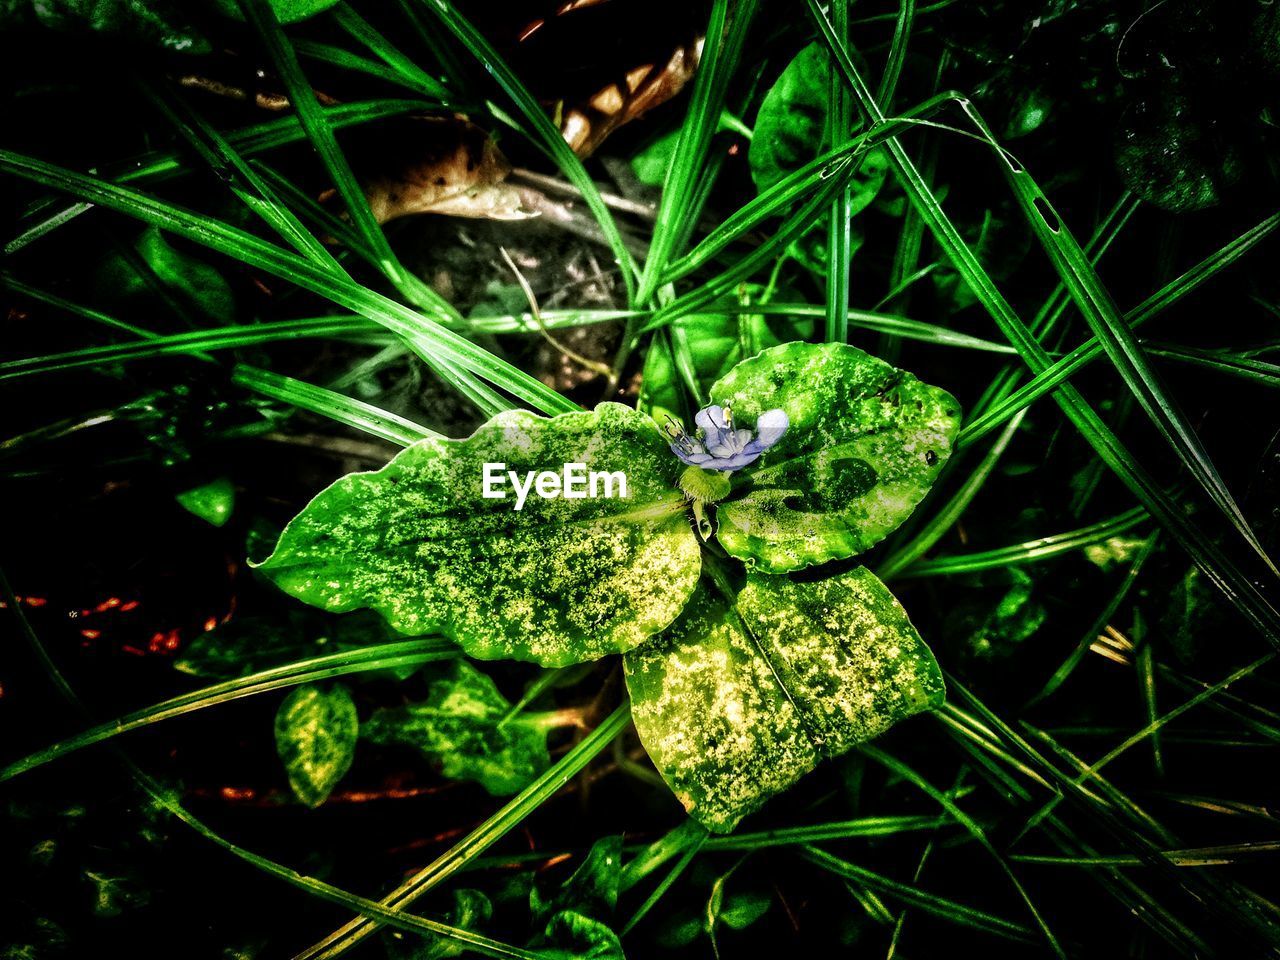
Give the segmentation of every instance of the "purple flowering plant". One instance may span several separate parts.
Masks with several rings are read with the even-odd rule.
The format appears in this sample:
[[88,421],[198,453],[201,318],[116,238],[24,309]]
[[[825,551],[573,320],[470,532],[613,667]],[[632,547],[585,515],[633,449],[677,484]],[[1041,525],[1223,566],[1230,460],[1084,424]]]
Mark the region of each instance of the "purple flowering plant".
[[732,472],[752,464],[765,452],[780,440],[790,426],[788,416],[781,408],[764,411],[757,419],[755,432],[735,425],[730,408],[713,404],[699,411],[695,417],[696,433],[692,436],[684,430],[683,425],[668,417],[666,428],[673,453],[685,464],[709,470]]

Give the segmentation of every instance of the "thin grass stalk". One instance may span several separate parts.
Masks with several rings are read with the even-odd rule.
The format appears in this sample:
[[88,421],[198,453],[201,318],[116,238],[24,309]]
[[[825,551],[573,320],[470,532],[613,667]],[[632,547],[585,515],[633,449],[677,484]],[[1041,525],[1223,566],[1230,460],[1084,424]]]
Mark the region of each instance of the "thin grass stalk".
[[400,416],[363,401],[280,374],[239,363],[232,372],[231,382],[268,397],[336,420],[370,435],[401,446],[408,446],[425,439],[445,439],[442,435]]
[[460,367],[482,377],[546,413],[569,412],[578,408],[574,403],[470,341],[430,321],[412,309],[348,279],[320,269],[305,259],[234,227],[133,190],[0,149],[0,170],[84,197],[224,253],[298,285],[391,329],[433,368]]
[[499,84],[528,124],[534,141],[559,167],[567,179],[577,187],[600,227],[613,253],[627,292],[628,306],[634,308],[638,305],[636,293],[636,267],[611,212],[582,163],[569,147],[538,101],[483,35],[446,0],[414,0],[416,6],[430,12],[453,35]]
[[[275,876],[312,895],[380,919],[384,923],[415,933],[440,937],[487,956],[508,960],[555,960],[547,954],[526,950],[447,924],[417,916],[387,909],[380,904],[347,892],[335,886],[297,872],[227,840],[188,811],[162,786],[121,751],[116,751],[128,772],[156,806],[165,810],[206,839],[245,862],[264,872]],[[87,709],[51,658],[27,620],[4,573],[0,570],[0,594],[19,621],[20,632],[42,665],[50,680],[63,698],[76,713],[88,717]]]
[[97,725],[33,753],[0,769],[0,783],[86,748],[127,733],[171,719],[247,697],[293,686],[356,673],[394,669],[457,657],[460,650],[450,641],[431,637],[382,644],[314,657],[268,669],[189,692]]
[[[1246,573],[1170,500],[1073,386],[1063,385],[1054,395],[1065,413],[1106,464],[1183,547],[1208,578],[1272,644],[1280,648],[1280,610]],[[1052,360],[1010,306],[976,258],[895,138],[885,142],[892,162],[909,197],[917,205],[933,233],[1004,334],[1018,350],[1034,374],[1045,371]],[[807,0],[812,16],[834,54],[837,65],[853,89],[861,107],[873,123],[884,119],[853,62],[835,37],[830,24],[816,0]]]
[[[576,775],[630,723],[629,705],[624,703],[584,739],[506,805],[428,866],[419,871],[380,901],[380,908],[397,914],[414,901],[460,870],[509,832]],[[380,918],[361,917],[349,922],[297,956],[294,960],[320,960],[339,956],[377,931],[384,921]]]

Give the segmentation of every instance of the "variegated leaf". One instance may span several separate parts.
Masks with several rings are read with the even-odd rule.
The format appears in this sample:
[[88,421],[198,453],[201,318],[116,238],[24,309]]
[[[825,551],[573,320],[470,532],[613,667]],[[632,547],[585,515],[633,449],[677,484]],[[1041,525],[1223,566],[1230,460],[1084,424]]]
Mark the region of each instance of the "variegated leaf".
[[751,425],[765,409],[783,408],[791,422],[786,434],[752,467],[735,476],[735,493],[717,506],[718,539],[727,552],[769,572],[784,572],[855,555],[870,548],[903,522],[934,483],[949,454],[960,423],[960,406],[948,393],[849,345],[789,343],[766,350],[737,366],[711,388],[711,402],[732,409],[735,421]]
[[[547,419],[519,410],[498,415],[466,440],[424,440],[405,450],[380,471],[346,476],[321,493],[286,528],[274,552],[258,568],[294,597],[335,612],[367,607],[380,611],[395,629],[407,634],[441,633],[457,640],[470,655],[483,659],[512,658],[556,667],[628,650],[668,625],[680,613],[700,574],[700,551],[674,480],[678,464],[652,420],[634,409],[607,402],[595,411]],[[508,485],[506,499],[483,498],[483,464],[503,462],[510,471],[561,471],[565,463],[583,463],[588,471],[626,473],[627,496],[543,499],[532,493],[517,511]]]
[[698,589],[682,617],[657,639],[627,654],[624,660],[634,722],[651,759],[691,815],[710,830],[726,832],[774,795],[790,787],[823,758],[835,756],[879,734],[901,719],[938,706],[944,698],[944,682],[935,660],[893,595],[870,571],[861,568],[813,583],[796,583],[789,578],[752,572],[733,603],[707,588]]

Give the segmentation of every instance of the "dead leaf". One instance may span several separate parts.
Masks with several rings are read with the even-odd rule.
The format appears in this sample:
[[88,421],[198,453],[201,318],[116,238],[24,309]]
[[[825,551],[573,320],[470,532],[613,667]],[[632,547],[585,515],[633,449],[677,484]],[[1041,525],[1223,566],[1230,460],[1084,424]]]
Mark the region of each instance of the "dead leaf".
[[666,62],[642,64],[627,71],[623,80],[608,84],[597,91],[582,104],[564,110],[560,123],[562,135],[579,157],[589,157],[613,131],[677,95],[694,75],[702,52],[703,38],[699,37],[688,43],[677,47]]
[[[665,29],[665,38],[655,46],[640,18],[654,19],[650,3],[610,4],[610,0],[563,0],[553,11],[526,23],[518,32],[518,43],[526,50],[548,40],[546,35],[596,37],[601,29],[611,29],[629,40],[626,47],[639,47],[634,59],[604,64],[610,76],[623,79],[613,80],[583,98],[581,87],[576,94],[561,92],[553,102],[555,120],[568,144],[580,158],[590,156],[613,131],[677,95],[696,71],[704,40],[686,26],[681,14],[665,8],[658,16]],[[607,5],[617,12],[615,18],[602,20],[592,14],[580,14]],[[584,69],[593,62],[592,44],[582,51]],[[673,6],[694,8],[698,0]],[[599,51],[616,49],[611,44],[598,47]],[[677,41],[672,52],[672,37],[685,37]],[[627,70],[626,63],[640,63]]]
[[[520,191],[505,182],[512,167],[485,131],[462,116],[437,117],[419,116],[394,125],[395,137],[383,137],[378,141],[385,148],[378,157],[373,157],[367,167],[375,172],[362,178],[371,211],[380,224],[411,214],[431,213],[499,220],[522,220],[538,214],[523,208]],[[368,158],[370,150],[360,150]]]

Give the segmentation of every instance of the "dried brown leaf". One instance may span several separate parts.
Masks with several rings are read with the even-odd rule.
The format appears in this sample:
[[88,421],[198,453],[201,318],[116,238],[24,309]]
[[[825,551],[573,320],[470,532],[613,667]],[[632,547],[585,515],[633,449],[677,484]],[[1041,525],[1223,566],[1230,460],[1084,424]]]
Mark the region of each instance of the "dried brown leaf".
[[694,75],[702,52],[703,39],[699,37],[677,47],[666,62],[641,64],[627,71],[623,79],[600,88],[583,103],[564,110],[560,123],[562,135],[579,157],[586,157],[592,154],[613,131],[677,95]]
[[518,220],[537,215],[523,207],[520,192],[505,182],[512,167],[487,133],[464,117],[436,117],[420,116],[396,125],[396,138],[383,140],[385,147],[371,165],[376,172],[363,178],[370,209],[380,224],[408,215],[427,213],[498,220]]

